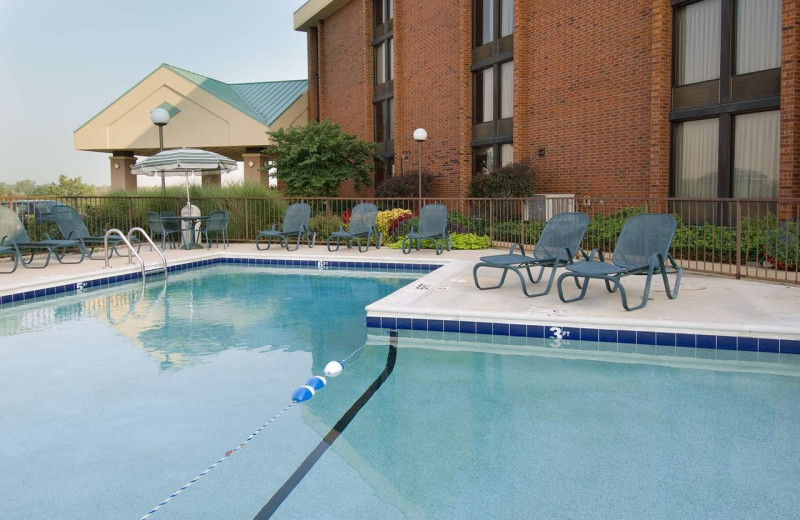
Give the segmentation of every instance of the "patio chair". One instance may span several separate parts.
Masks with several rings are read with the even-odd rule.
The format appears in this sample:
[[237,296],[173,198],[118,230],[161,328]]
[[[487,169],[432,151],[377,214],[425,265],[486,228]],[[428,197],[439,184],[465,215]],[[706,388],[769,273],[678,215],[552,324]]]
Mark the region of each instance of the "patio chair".
[[446,206],[442,204],[427,204],[421,208],[418,226],[414,226],[408,234],[401,240],[401,248],[403,253],[407,254],[411,252],[412,242],[418,252],[420,249],[421,240],[432,240],[437,255],[442,254],[445,248],[449,251],[451,247],[451,236],[448,229],[448,215]]
[[16,251],[13,246],[0,246],[0,256],[7,255],[11,255],[13,261],[13,265],[9,271],[0,271],[5,274],[9,274],[14,272],[17,268],[19,263],[19,258],[16,253]]
[[[313,247],[316,237],[316,233],[311,230],[309,226],[309,222],[311,211],[310,205],[306,203],[293,203],[286,210],[281,229],[277,229],[277,225],[273,224],[270,230],[264,230],[259,232],[256,237],[255,242],[258,250],[269,249],[273,239],[279,240],[282,247],[288,250],[298,250],[302,237],[305,236],[309,247]],[[290,249],[289,244],[289,238],[296,237],[296,245],[294,249]],[[266,242],[266,248],[261,247],[262,242]]]
[[[377,228],[375,224],[377,217],[378,209],[376,205],[372,203],[359,203],[352,208],[348,231],[343,224],[339,230],[334,232],[328,237],[327,244],[328,251],[332,252],[339,250],[341,242],[344,240],[348,249],[352,247],[354,241],[357,245],[359,252],[363,252],[368,251],[371,240],[375,238],[375,244],[377,249],[381,248],[383,234]],[[362,251],[361,237],[365,239],[364,245],[366,245]],[[335,239],[336,248],[332,249],[332,243]]]
[[[96,248],[104,244],[105,240],[104,236],[92,236],[80,214],[72,207],[65,205],[57,205],[52,207],[50,213],[51,217],[56,223],[63,238],[67,240],[76,240],[80,241],[84,254],[91,259],[98,260],[92,256]],[[108,236],[108,243],[110,247],[107,253],[108,257],[112,256],[114,252],[120,255],[116,248],[119,245],[124,245],[124,241],[118,236]],[[133,237],[132,245],[136,243],[137,253],[140,248],[140,244],[137,238]]]
[[228,210],[214,210],[209,214],[208,218],[200,229],[201,236],[204,236],[210,250],[211,246],[211,239],[208,233],[214,233],[217,243],[218,248],[221,236],[223,247],[228,248],[228,241],[227,230],[229,218],[229,214]]
[[[541,296],[549,293],[556,275],[557,268],[571,263],[579,253],[588,258],[586,252],[579,248],[589,223],[589,215],[579,212],[566,212],[554,216],[546,224],[541,235],[534,248],[531,256],[526,255],[523,246],[518,243],[513,244],[507,254],[494,255],[481,257],[479,262],[473,268],[474,285],[481,290],[495,289],[502,286],[509,271],[515,272],[520,278],[523,293],[529,297]],[[482,268],[493,268],[502,269],[502,276],[497,284],[489,287],[482,287],[479,282],[478,271]],[[552,268],[547,285],[543,291],[532,294],[528,292],[527,284],[521,270],[525,269],[532,284],[541,281],[545,268]],[[534,280],[530,267],[539,267],[539,272]],[[519,253],[514,252],[519,248]]]
[[[668,299],[677,299],[682,274],[682,270],[668,252],[676,227],[676,222],[673,216],[665,214],[640,214],[629,218],[623,225],[612,256],[611,263],[604,262],[602,251],[596,250],[592,251],[589,261],[566,266],[567,272],[560,275],[557,282],[559,297],[563,302],[571,302],[582,299],[586,294],[589,278],[604,280],[607,290],[612,293],[619,290],[623,307],[629,311],[645,307],[647,303],[653,275],[660,272]],[[641,304],[633,307],[629,307],[625,290],[621,282],[621,278],[638,274],[647,275]],[[568,277],[584,279],[580,293],[576,298],[566,299],[562,289],[563,280]],[[668,278],[668,272],[676,273],[674,284],[671,289]]]
[[173,250],[175,247],[175,240],[174,236],[181,234],[181,230],[180,226],[167,228],[166,223],[158,213],[151,211],[147,211],[147,219],[151,237],[155,240],[158,234],[161,236],[161,247],[163,251],[166,247],[166,241],[168,240]]
[[[80,240],[52,239],[46,234],[43,240],[33,242],[17,216],[15,225],[16,229],[0,239],[0,248],[12,248],[18,262],[27,268],[45,268],[49,263],[51,256],[55,256],[59,263],[70,264],[81,263],[86,255]],[[77,248],[81,254],[76,261],[65,261],[66,251],[70,248]],[[47,252],[43,265],[32,265],[37,252]],[[26,259],[27,254],[31,255]]]

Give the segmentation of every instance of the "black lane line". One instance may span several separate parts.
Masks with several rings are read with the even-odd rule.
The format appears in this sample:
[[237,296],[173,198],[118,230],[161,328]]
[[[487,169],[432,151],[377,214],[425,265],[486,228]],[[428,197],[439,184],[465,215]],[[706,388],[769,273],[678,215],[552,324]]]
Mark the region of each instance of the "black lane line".
[[376,379],[345,413],[316,447],[306,458],[284,484],[258,513],[253,520],[264,520],[269,519],[325,452],[345,429],[356,415],[388,378],[392,372],[395,364],[397,352],[397,331],[393,330],[390,333],[390,342],[386,365],[383,371]]

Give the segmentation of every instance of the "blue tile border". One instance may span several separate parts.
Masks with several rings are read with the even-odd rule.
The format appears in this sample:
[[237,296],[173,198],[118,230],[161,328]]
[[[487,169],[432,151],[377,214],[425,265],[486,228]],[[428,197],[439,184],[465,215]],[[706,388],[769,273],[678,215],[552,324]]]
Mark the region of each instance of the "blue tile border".
[[488,336],[561,340],[580,340],[590,345],[593,351],[598,343],[617,343],[616,352],[649,353],[655,354],[673,352],[676,347],[726,351],[778,353],[783,354],[800,354],[800,340],[744,337],[721,335],[626,330],[602,329],[591,327],[570,327],[456,320],[427,319],[418,317],[410,318],[382,317],[378,319],[367,316],[367,327],[374,328],[456,333]]
[[[228,264],[252,266],[297,267],[315,268],[319,270],[367,270],[373,272],[413,271],[423,273],[428,273],[440,268],[443,264],[414,264],[398,262],[361,262],[330,260],[331,261],[288,259],[226,257],[216,257],[214,258],[186,262],[168,266],[166,271],[170,273],[218,264]],[[141,279],[141,271],[131,272],[87,280],[83,282],[74,282],[43,288],[0,296],[0,309],[10,304],[57,294],[74,292],[93,287],[98,287],[115,283],[132,281]],[[145,274],[151,274],[162,271],[158,269]],[[381,323],[376,323],[375,327],[380,327]]]

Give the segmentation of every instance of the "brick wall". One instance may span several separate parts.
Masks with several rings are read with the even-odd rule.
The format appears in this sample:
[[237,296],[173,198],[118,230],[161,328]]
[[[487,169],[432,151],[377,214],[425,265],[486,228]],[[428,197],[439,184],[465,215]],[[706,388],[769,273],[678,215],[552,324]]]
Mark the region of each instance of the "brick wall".
[[[800,99],[797,92],[800,87],[800,65],[798,61],[800,57],[800,36],[798,25],[800,21],[800,14],[797,0],[784,0],[782,15],[782,48],[781,71],[781,128],[779,196],[788,198],[800,197]],[[796,215],[780,215],[784,218],[791,217],[796,219]]]
[[394,19],[395,57],[395,154],[398,174],[402,163],[407,174],[419,171],[419,148],[412,136],[415,129],[421,127],[428,132],[428,140],[422,144],[422,168],[434,175],[434,193],[442,197],[457,197],[466,194],[463,183],[462,164],[469,153],[469,136],[471,106],[469,65],[470,55],[469,26],[470,0],[428,2],[396,0]]
[[[628,0],[624,2],[564,2],[557,0],[544,0],[526,4],[518,10],[515,31],[515,44],[523,47],[519,52],[515,49],[515,82],[525,105],[518,106],[515,115],[515,159],[531,158],[535,169],[535,192],[633,196],[650,196],[651,156],[651,79],[652,0]],[[544,149],[545,157],[537,157],[539,149]]]
[[[535,169],[535,191],[599,197],[608,196],[656,197],[669,195],[672,9],[670,0],[630,0],[620,2],[541,0],[515,2],[514,58],[514,159],[530,159]],[[434,195],[444,197],[467,196],[472,175],[471,137],[472,131],[471,0],[430,1],[395,0],[394,28],[395,48],[395,171],[418,172],[418,144],[412,140],[413,129],[422,126],[428,131],[429,139],[423,145],[423,168],[436,176]],[[368,140],[372,140],[372,0],[353,0],[319,25],[320,115],[340,123],[348,131]],[[799,68],[798,0],[784,0],[781,100],[781,197],[800,197],[800,133],[798,93]],[[353,195],[348,186],[341,195]]]

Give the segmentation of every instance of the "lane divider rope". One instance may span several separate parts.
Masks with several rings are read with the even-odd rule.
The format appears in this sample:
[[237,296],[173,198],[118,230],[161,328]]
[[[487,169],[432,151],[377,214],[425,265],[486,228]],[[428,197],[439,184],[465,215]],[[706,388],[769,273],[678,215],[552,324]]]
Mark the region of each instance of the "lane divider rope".
[[243,447],[268,425],[280,417],[290,409],[296,403],[293,401],[286,406],[286,407],[263,424],[244,441],[232,449],[225,452],[224,456],[203,471],[152,509],[139,520],[145,520],[197,481],[226,460],[237,451]]
[[[226,460],[237,451],[242,448],[268,425],[280,417],[285,413],[298,401],[293,399],[286,407],[263,424],[244,441],[232,449],[225,452],[224,456],[211,465],[152,509],[146,514],[139,519],[146,520],[161,508],[212,470]],[[366,342],[347,356],[339,363],[342,365],[352,357],[366,347]]]

